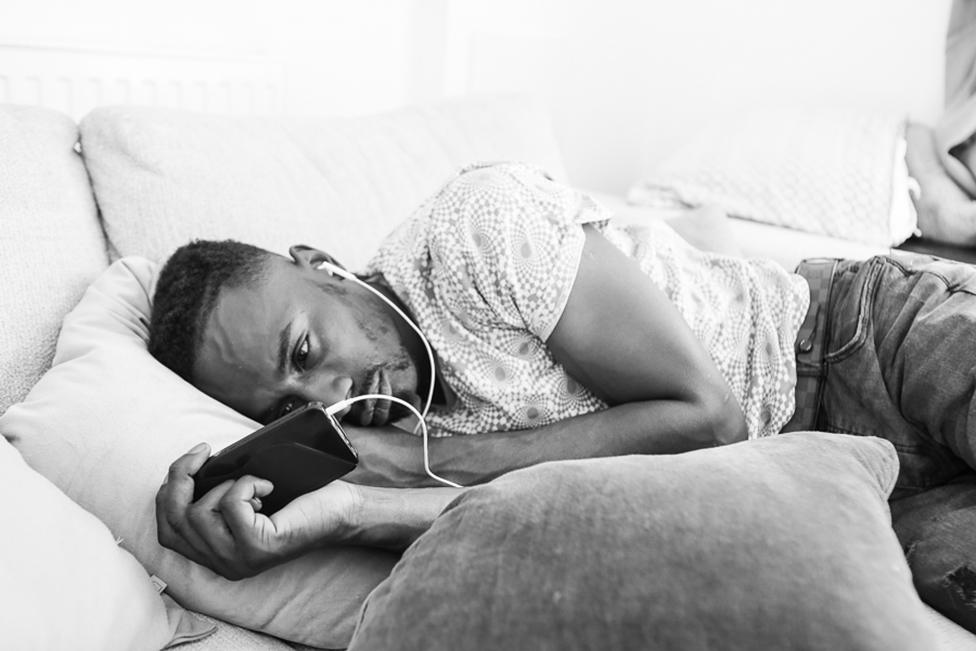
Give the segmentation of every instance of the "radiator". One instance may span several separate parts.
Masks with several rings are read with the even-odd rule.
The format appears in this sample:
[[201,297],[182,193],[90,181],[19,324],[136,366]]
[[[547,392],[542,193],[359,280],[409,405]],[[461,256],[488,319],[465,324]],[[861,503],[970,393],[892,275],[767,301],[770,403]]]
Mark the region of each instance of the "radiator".
[[0,43],[0,102],[49,107],[68,114],[77,120],[95,106],[124,104],[185,109],[209,113],[240,115],[280,114],[284,112],[284,75],[281,63],[260,56],[232,57],[155,52],[131,52],[83,48]]

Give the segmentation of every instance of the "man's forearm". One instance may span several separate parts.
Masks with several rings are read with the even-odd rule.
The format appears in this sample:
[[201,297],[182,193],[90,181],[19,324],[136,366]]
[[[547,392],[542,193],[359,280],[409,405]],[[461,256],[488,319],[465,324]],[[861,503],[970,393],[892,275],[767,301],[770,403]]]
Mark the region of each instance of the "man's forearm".
[[446,487],[441,488],[397,489],[359,486],[360,504],[353,512],[352,519],[343,530],[343,543],[397,549],[404,549],[429,528],[441,511],[464,490]]
[[[663,400],[626,404],[529,430],[487,433],[476,435],[430,439],[430,463],[435,473],[464,485],[481,483],[512,470],[547,461],[633,454],[669,454],[745,439],[744,416],[730,396],[731,402],[716,410],[685,402]],[[363,445],[364,467],[349,479],[355,482],[392,485],[437,485],[423,471],[422,444],[418,436],[387,430],[381,431],[360,430],[351,434],[357,449]]]
[[730,415],[724,424],[714,422],[715,416],[694,405],[680,401],[658,400],[653,402],[631,403],[557,422],[550,425],[530,430],[490,433],[474,436],[439,439],[431,447],[431,463],[437,473],[466,485],[490,479],[509,471],[547,461],[638,454],[673,454],[735,441],[745,437],[744,417],[740,425],[734,422],[741,412],[737,404],[730,405]]

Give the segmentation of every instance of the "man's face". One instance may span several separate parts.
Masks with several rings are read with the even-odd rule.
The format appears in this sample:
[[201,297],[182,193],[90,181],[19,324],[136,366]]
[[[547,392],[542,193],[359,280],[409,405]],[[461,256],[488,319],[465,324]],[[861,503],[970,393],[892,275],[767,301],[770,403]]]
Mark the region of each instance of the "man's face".
[[[244,287],[222,289],[205,328],[203,340],[197,353],[193,382],[202,391],[261,423],[266,423],[309,401],[319,401],[329,405],[346,398],[369,393],[392,394],[418,406],[416,364],[405,349],[392,315],[379,299],[353,281],[330,276],[299,256],[295,261],[279,256],[269,256],[263,279]],[[389,401],[363,401],[353,404],[348,419],[358,425],[383,425],[404,415],[405,410]]]

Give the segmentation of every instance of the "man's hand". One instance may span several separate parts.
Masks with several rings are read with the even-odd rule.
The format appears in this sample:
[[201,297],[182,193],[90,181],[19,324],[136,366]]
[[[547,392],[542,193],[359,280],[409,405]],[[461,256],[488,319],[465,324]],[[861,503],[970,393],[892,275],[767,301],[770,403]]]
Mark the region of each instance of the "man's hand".
[[259,513],[261,498],[273,492],[272,482],[247,475],[234,481],[228,480],[210,491],[197,502],[193,502],[194,485],[193,477],[209,456],[209,446],[201,444],[171,464],[166,480],[156,495],[156,511],[158,538],[161,544],[232,580],[242,579],[299,556],[318,546],[342,540],[351,517],[361,502],[357,488],[345,482],[337,481],[294,500],[270,517]]

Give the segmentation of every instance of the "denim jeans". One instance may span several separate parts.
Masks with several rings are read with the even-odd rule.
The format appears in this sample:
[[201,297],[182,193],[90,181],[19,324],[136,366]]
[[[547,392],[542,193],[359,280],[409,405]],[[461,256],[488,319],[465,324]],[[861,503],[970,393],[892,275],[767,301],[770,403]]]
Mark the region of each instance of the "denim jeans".
[[[802,332],[797,343],[798,401],[814,408],[797,412],[808,413],[814,422],[790,422],[788,430],[811,429],[885,438],[894,444],[900,461],[899,476],[890,500],[894,525],[908,557],[917,589],[926,601],[972,631],[976,631],[976,331],[976,267],[917,254],[899,253],[860,261],[832,261],[833,272],[826,284],[802,264],[798,272],[811,277],[812,301],[806,325],[815,324],[813,331]],[[817,390],[804,389],[804,375],[815,384]]]

